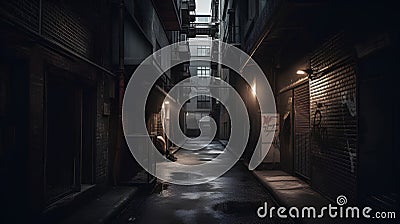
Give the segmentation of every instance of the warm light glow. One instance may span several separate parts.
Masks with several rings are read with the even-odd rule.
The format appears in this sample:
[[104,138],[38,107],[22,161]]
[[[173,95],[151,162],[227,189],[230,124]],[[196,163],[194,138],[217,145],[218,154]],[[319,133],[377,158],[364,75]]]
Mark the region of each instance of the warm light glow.
[[307,73],[303,70],[299,70],[295,73],[297,74],[300,75],[304,75]]
[[169,101],[165,101],[164,104],[167,105],[169,104]]
[[256,95],[256,84],[255,82],[251,88],[252,89],[252,93],[255,97]]

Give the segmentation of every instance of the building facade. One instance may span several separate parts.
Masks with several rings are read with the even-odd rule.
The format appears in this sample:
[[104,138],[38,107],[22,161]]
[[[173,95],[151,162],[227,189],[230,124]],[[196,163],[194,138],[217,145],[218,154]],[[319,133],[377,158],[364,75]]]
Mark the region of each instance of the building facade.
[[[49,216],[87,193],[100,191],[107,186],[131,181],[141,169],[134,161],[124,141],[121,129],[121,104],[125,86],[135,69],[144,59],[163,47],[175,42],[187,40],[182,29],[190,23],[191,15],[195,8],[194,1],[168,0],[156,1],[83,1],[17,0],[0,2],[1,29],[0,46],[0,79],[1,91],[0,114],[1,126],[0,133],[1,185],[2,213],[17,221],[32,220],[41,216]],[[183,65],[167,73],[159,81],[153,95],[162,96],[169,87],[187,74],[187,66]],[[162,108],[149,106],[146,116],[149,128]],[[177,50],[176,54],[188,54],[188,48],[181,50]]]
[[[218,35],[221,40],[239,47],[255,59],[266,75],[275,94],[277,110],[279,117],[279,129],[280,169],[303,178],[315,189],[331,200],[342,194],[354,202],[363,203],[367,202],[377,206],[393,208],[398,204],[398,191],[399,181],[389,177],[389,173],[393,173],[399,168],[395,158],[399,156],[398,141],[394,137],[396,132],[391,125],[398,121],[394,114],[398,113],[398,106],[393,104],[398,95],[393,89],[392,75],[395,70],[393,61],[398,53],[399,36],[396,28],[398,20],[393,17],[396,13],[391,9],[390,2],[384,2],[382,7],[372,7],[372,3],[362,3],[351,1],[344,7],[343,2],[329,1],[297,1],[252,0],[248,1],[222,0],[212,2],[213,15],[220,23],[220,31]],[[244,99],[250,97],[251,87],[231,77],[231,82]],[[384,127],[394,131],[388,136],[379,131]],[[253,125],[253,138],[258,136],[257,121]],[[254,104],[247,100],[247,107],[254,111]],[[253,152],[248,150],[244,157],[249,159]],[[332,15],[341,15],[333,20]],[[358,10],[369,13],[357,13]]]
[[[90,17],[81,10],[90,7],[93,2],[59,1],[1,1],[1,29],[4,34],[1,38],[1,76],[2,94],[1,155],[2,163],[1,174],[4,181],[2,185],[2,197],[18,204],[7,206],[10,211],[9,215],[16,215],[17,221],[25,216],[13,214],[19,210],[14,206],[22,206],[22,210],[38,214],[46,210],[52,204],[65,196],[84,191],[96,185],[109,182],[113,140],[116,139],[110,131],[115,121],[113,110],[116,105],[115,88],[115,76],[111,55],[111,37],[104,37],[103,33],[111,33],[111,9],[116,7],[105,1],[96,2]],[[96,20],[103,17],[108,18],[102,26]],[[21,199],[15,201],[16,194]],[[17,192],[26,192],[18,195]]]
[[[201,119],[205,116],[209,116],[211,112],[213,99],[210,96],[210,78],[212,74],[210,58],[211,58],[211,50],[212,46],[210,37],[206,36],[199,36],[189,41],[189,45],[191,58],[190,67],[189,67],[191,76],[198,78],[191,82],[189,96],[191,97],[190,102],[187,102],[185,106],[186,114],[186,134],[189,136],[198,136],[200,133],[199,125],[203,125],[205,126],[209,125],[210,120]],[[199,17],[204,18],[209,19],[206,17]]]

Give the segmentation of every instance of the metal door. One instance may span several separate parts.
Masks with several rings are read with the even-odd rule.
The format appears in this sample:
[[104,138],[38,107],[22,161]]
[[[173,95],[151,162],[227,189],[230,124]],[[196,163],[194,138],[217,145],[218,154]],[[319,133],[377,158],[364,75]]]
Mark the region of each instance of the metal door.
[[309,84],[308,82],[294,89],[294,146],[294,169],[295,173],[308,179],[310,178],[310,153],[310,99]]

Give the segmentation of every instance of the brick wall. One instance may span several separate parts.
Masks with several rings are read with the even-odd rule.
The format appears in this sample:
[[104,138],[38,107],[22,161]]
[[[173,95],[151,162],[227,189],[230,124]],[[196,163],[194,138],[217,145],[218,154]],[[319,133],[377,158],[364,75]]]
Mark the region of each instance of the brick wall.
[[356,195],[357,151],[357,127],[356,94],[356,75],[351,44],[345,34],[341,33],[336,35],[321,45],[314,53],[311,58],[311,66],[313,70],[320,71],[325,68],[329,68],[310,81],[310,122],[311,132],[312,164],[312,183],[314,187],[324,193],[333,200],[342,193],[351,199],[355,199]]
[[109,174],[109,168],[110,160],[109,162],[110,130],[110,120],[109,116],[104,115],[104,103],[110,104],[109,91],[110,86],[112,82],[107,81],[108,77],[102,77],[98,79],[97,86],[97,99],[96,122],[96,141],[95,174],[96,183],[100,183],[106,181]]

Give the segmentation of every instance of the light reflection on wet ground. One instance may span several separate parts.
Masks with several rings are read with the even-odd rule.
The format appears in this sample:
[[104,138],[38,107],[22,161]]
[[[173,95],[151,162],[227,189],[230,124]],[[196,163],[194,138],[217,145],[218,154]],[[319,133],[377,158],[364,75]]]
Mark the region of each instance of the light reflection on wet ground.
[[[215,141],[207,145],[200,141],[201,142],[196,142],[200,145],[204,145],[206,146],[199,150],[190,150],[182,149],[177,153],[177,157],[180,157],[178,158],[177,163],[188,165],[196,165],[205,163],[214,159],[224,152],[225,148],[218,142]],[[191,144],[192,145],[197,143],[193,141],[192,141],[185,144]]]
[[[160,183],[156,191],[149,195],[133,201],[114,223],[129,223],[158,224],[165,223],[169,224],[190,223],[204,223],[208,224],[215,223],[290,223],[293,221],[274,218],[259,219],[256,214],[257,208],[267,201],[269,206],[276,206],[276,203],[265,189],[239,161],[229,172],[217,179],[204,184],[191,186],[183,186],[164,183]],[[214,158],[224,151],[223,146],[217,142],[213,143],[198,151],[180,150],[176,155],[179,162],[185,164],[198,164]],[[176,175],[186,175],[181,173]]]

